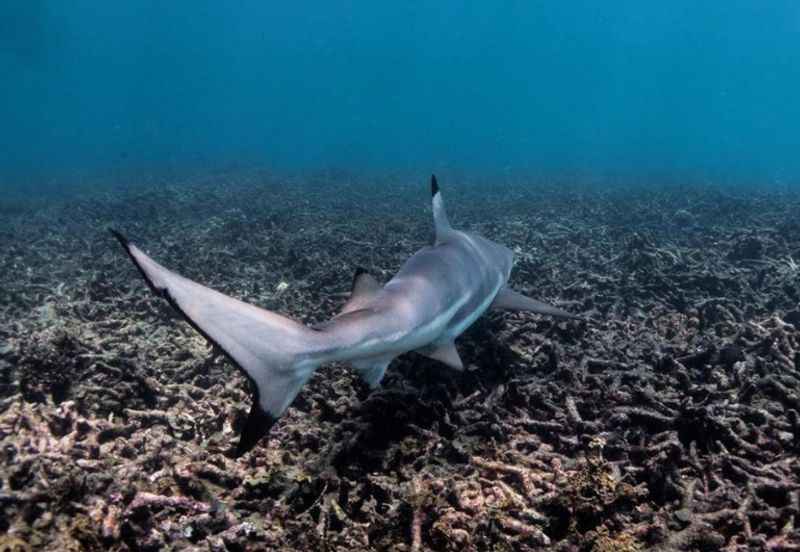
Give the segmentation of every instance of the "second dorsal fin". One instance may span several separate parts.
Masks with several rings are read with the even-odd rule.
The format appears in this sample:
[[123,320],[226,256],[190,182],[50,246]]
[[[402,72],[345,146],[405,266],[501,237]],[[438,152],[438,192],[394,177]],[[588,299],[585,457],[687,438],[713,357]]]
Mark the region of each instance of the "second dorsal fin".
[[340,312],[342,314],[350,312],[364,308],[369,301],[382,288],[377,280],[363,268],[359,267],[354,274],[353,279],[350,296]]

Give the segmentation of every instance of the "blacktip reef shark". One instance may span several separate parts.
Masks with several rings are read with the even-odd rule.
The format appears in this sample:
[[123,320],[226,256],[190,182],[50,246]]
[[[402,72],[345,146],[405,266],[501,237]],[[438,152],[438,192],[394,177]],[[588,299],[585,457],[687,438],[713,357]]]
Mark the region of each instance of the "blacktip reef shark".
[[410,257],[391,280],[382,286],[366,271],[359,269],[354,276],[351,294],[341,312],[325,323],[308,327],[287,317],[243,302],[201,285],[161,266],[116,230],[110,230],[125,249],[152,291],[164,297],[205,338],[224,352],[252,383],[253,402],[236,450],[237,457],[252,449],[290,405],[302,387],[321,364],[333,361],[349,362],[372,389],[379,385],[390,362],[400,354],[413,351],[438,361],[455,370],[463,370],[463,365],[453,341],[490,308],[528,311],[562,318],[583,319],[565,311],[519,294],[507,285],[514,255],[510,249],[473,233],[457,230],[449,222],[436,178],[432,176],[431,185],[435,238],[433,245],[422,248]]

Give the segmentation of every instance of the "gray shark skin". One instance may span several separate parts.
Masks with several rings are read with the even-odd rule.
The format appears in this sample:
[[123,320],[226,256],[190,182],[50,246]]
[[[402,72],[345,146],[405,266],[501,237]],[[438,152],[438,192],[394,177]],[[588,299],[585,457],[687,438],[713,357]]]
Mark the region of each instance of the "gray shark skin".
[[437,182],[434,175],[431,180],[435,243],[413,254],[389,282],[382,286],[361,268],[354,277],[351,296],[339,314],[323,324],[308,327],[279,314],[253,306],[198,284],[161,266],[118,232],[112,230],[152,290],[165,298],[199,332],[223,351],[251,382],[253,403],[236,451],[238,457],[252,449],[290,405],[301,388],[321,364],[332,361],[350,362],[372,389],[379,385],[390,362],[399,355],[413,350],[457,370],[464,368],[453,341],[489,308],[524,310],[563,318],[582,319],[578,316],[521,295],[507,287],[513,260],[512,250],[475,234],[454,229],[449,223]]

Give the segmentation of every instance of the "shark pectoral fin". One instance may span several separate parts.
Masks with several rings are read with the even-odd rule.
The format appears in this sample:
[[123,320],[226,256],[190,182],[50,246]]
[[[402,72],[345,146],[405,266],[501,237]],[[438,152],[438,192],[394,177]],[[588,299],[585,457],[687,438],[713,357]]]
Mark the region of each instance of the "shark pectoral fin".
[[453,369],[459,371],[464,371],[463,363],[453,341],[445,344],[431,346],[416,350],[417,353],[427,357],[441,362]]
[[323,336],[288,318],[243,302],[201,285],[163,267],[117,232],[112,231],[153,291],[167,300],[184,318],[195,329],[214,345],[225,353],[232,363],[241,370],[251,383],[254,401],[236,451],[239,456],[250,450],[284,412],[317,367],[313,361],[300,360],[305,352],[312,350]]
[[490,307],[495,310],[503,309],[507,310],[528,311],[540,314],[563,318],[579,320],[585,320],[585,318],[568,312],[548,304],[532,299],[521,294],[508,287],[503,287],[498,293]]
[[393,360],[394,356],[386,356],[384,357],[374,357],[352,361],[351,363],[371,389],[377,388],[384,376],[386,370],[391,361]]
[[364,269],[359,267],[354,274],[350,297],[341,310],[340,314],[351,312],[364,308],[368,303],[381,288],[377,280]]

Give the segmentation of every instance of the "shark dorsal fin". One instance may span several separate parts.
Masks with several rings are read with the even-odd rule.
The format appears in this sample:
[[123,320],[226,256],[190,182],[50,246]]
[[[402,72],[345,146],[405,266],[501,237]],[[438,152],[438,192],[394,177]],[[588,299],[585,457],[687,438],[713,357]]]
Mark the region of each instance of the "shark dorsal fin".
[[447,235],[453,231],[448,219],[443,200],[442,195],[439,189],[438,183],[435,175],[431,175],[431,182],[432,204],[435,229],[435,244],[439,244],[445,240]]
[[350,297],[341,310],[340,314],[351,312],[364,308],[369,301],[382,288],[377,280],[362,267],[357,268],[353,278]]
[[365,293],[371,293],[380,289],[380,286],[376,279],[363,268],[359,266],[354,274],[351,289],[351,294],[354,295]]

